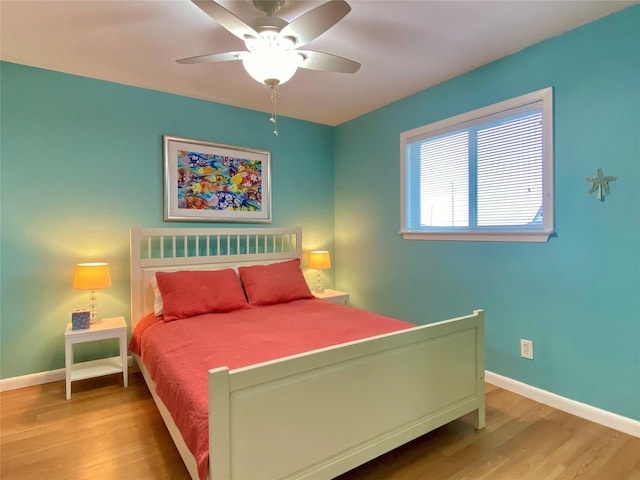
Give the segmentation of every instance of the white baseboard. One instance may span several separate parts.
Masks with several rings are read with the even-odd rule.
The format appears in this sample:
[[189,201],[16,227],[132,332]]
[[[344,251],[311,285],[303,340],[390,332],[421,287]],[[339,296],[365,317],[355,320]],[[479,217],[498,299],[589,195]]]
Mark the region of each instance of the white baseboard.
[[63,380],[65,380],[65,368],[56,370],[21,376],[4,379],[0,379],[0,392],[22,388],[48,383]]
[[[33,374],[4,379],[0,379],[0,392],[22,388],[39,385],[56,381],[65,380],[66,372],[64,368],[51,371],[41,372]],[[133,362],[131,355],[128,358],[128,366],[131,367]]]
[[640,421],[626,417],[579,402],[563,397],[558,395],[500,375],[486,370],[485,375],[486,382],[565,412],[625,433],[636,437],[640,437]]

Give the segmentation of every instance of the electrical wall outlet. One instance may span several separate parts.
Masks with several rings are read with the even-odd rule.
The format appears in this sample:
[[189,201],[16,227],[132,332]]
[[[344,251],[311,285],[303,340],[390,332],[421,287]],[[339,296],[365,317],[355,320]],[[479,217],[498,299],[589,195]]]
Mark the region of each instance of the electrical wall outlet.
[[520,339],[520,349],[521,357],[524,358],[529,359],[533,359],[533,341],[524,339]]

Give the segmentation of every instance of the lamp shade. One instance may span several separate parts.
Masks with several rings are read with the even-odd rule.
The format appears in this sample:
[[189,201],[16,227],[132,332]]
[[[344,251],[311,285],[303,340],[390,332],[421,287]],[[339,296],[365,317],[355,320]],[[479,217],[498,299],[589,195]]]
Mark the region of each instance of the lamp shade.
[[309,267],[315,269],[327,269],[331,268],[330,255],[328,251],[311,251],[309,258]]
[[73,288],[78,289],[92,290],[110,287],[111,283],[110,271],[108,263],[84,263],[76,265],[73,284]]

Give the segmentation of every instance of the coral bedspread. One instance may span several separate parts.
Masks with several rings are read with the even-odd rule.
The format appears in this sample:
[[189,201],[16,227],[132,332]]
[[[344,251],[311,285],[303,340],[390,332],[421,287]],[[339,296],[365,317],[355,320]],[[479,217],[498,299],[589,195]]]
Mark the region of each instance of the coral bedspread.
[[208,469],[208,369],[225,366],[231,370],[347,342],[410,328],[414,325],[349,307],[315,299],[305,299],[269,306],[253,307],[225,313],[207,314],[169,322],[150,314],[139,322],[133,334],[129,347],[132,352],[140,356],[156,386],[157,393],[169,410],[189,449],[196,459],[200,478],[205,480]]

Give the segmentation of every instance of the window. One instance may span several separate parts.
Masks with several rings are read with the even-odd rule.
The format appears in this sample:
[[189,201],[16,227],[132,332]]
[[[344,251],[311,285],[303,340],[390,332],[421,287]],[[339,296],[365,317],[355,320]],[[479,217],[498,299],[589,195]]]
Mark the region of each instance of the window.
[[553,230],[553,191],[552,88],[539,91],[438,122],[401,134],[402,235],[408,239],[522,241],[545,242]]

